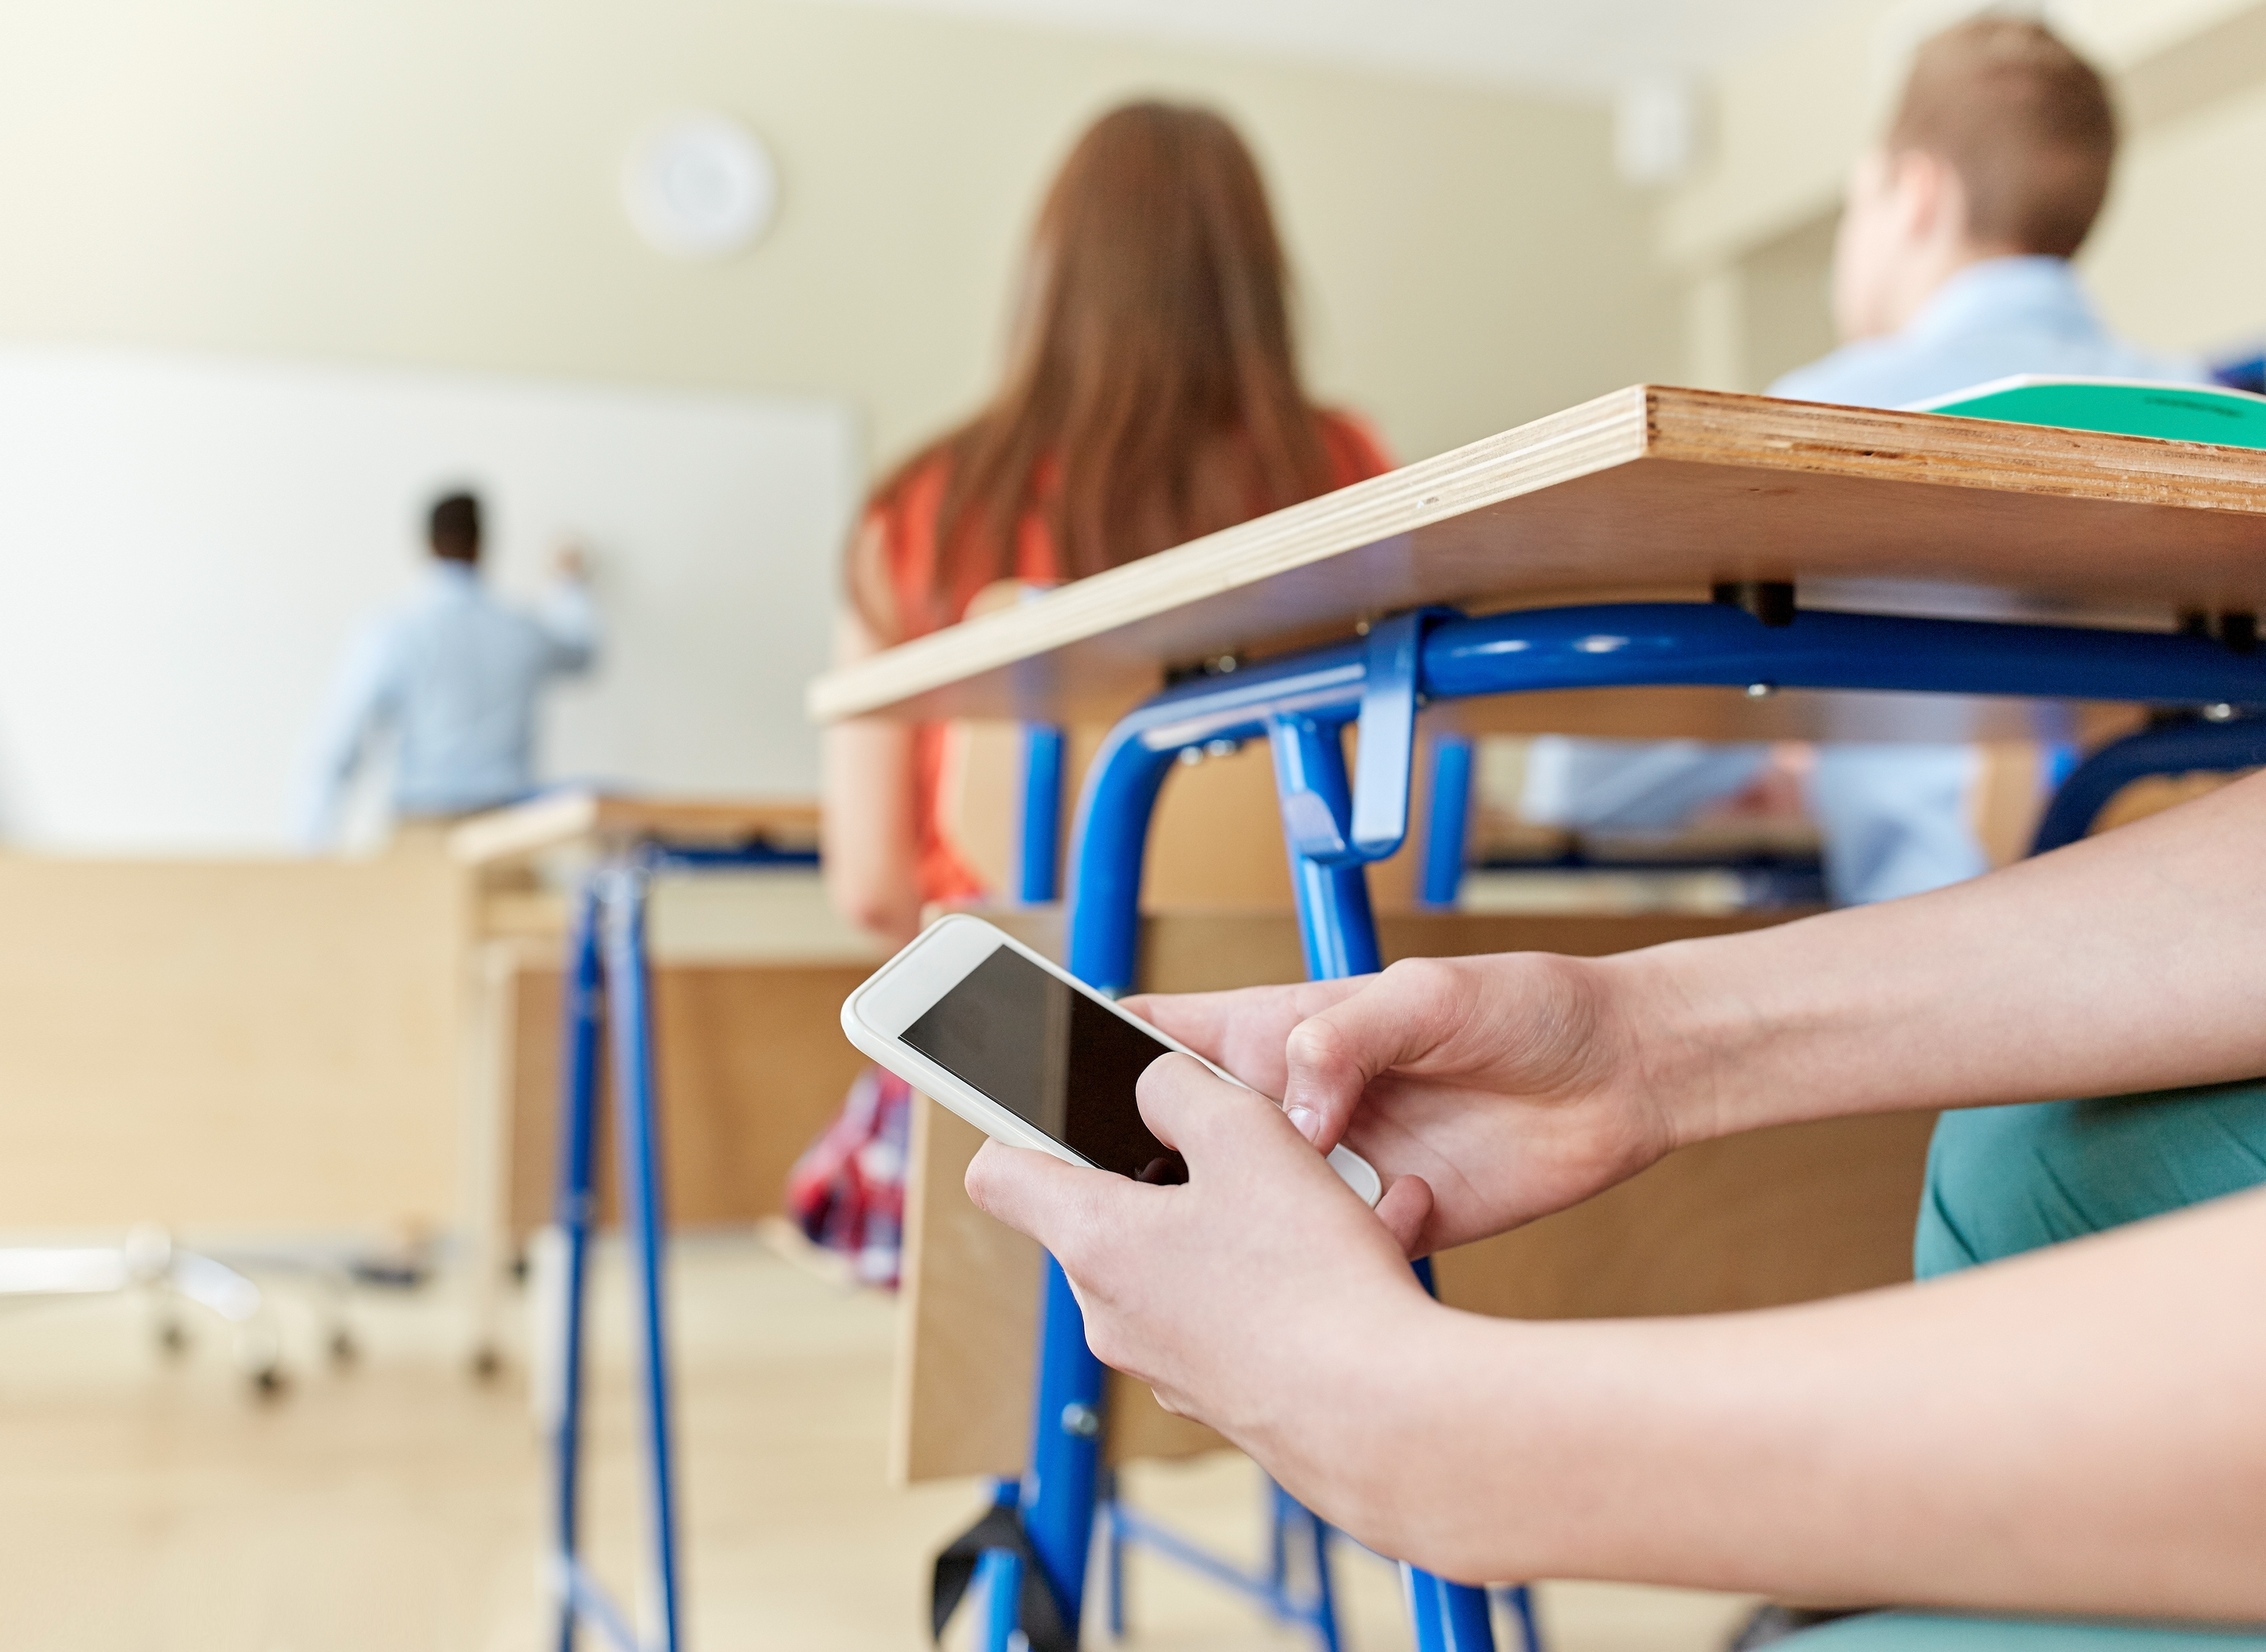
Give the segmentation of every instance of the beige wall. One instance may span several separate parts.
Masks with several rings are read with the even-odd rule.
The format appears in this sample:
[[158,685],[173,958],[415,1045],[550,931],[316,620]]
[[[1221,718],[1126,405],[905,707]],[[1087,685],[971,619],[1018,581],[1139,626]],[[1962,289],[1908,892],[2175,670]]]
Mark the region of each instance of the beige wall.
[[[1313,376],[1322,391],[1368,409],[1404,457],[1430,452],[1676,365],[1674,290],[1651,269],[1649,201],[1613,181],[1601,112],[1398,79],[856,8],[769,3],[303,4],[303,0],[84,0],[0,12],[0,333],[844,395],[865,411],[881,457],[963,412],[986,384],[1019,239],[1044,176],[1084,121],[1117,98],[1153,91],[1212,99],[1244,123],[1272,176],[1302,276]],[[614,199],[615,168],[630,135],[659,113],[714,106],[748,120],[780,160],[784,208],[770,240],[719,267],[671,264],[635,242]]]
[[2266,338],[2266,224],[2259,208],[2266,199],[2266,62],[2260,63],[2259,78],[2248,88],[2144,135],[2126,157],[2113,200],[2084,261],[2097,297],[2112,322],[2157,346],[2216,354]]

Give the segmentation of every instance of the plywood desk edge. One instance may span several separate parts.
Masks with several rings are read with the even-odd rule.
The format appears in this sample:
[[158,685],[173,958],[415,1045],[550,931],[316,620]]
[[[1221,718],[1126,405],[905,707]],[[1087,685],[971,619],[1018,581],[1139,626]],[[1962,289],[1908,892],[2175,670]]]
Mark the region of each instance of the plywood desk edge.
[[[1863,409],[1641,384],[1072,584],[1038,602],[964,623],[819,677],[808,689],[807,709],[816,722],[895,712],[938,691],[1115,633],[1179,609],[1637,460],[1979,489],[1999,493],[2266,516],[2266,453],[2197,443],[1888,410]],[[1519,606],[1561,597],[1531,589],[1515,594]],[[1578,600],[1603,600],[1593,584]]]
[[733,800],[651,798],[591,790],[574,790],[479,815],[457,827],[448,838],[450,855],[460,863],[477,866],[523,858],[579,842],[601,842],[654,836],[715,842],[781,832],[814,837],[819,824],[818,804],[807,799]]
[[814,680],[806,698],[810,716],[822,723],[886,710],[931,689],[1058,647],[1435,522],[1451,519],[1490,503],[1633,459],[1644,451],[1649,387],[1638,385],[1058,588],[1042,600],[967,622]]

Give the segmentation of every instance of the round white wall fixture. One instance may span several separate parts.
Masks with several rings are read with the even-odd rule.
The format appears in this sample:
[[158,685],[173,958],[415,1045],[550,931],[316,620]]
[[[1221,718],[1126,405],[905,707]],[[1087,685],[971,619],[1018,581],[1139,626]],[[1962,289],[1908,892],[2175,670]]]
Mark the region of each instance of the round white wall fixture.
[[676,116],[652,128],[633,144],[623,172],[623,189],[625,209],[640,237],[655,250],[673,257],[704,259],[724,257],[750,245],[764,233],[776,213],[778,173],[769,151],[749,129],[726,116],[699,112]]

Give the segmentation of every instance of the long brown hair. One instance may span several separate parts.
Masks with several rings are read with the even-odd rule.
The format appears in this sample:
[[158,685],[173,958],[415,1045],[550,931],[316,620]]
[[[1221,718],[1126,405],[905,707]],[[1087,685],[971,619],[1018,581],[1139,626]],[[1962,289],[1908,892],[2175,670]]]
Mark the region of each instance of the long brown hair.
[[853,575],[853,591],[877,633],[895,639],[954,620],[976,590],[1014,573],[1018,529],[1034,509],[1050,533],[1059,575],[1078,579],[1327,490],[1332,479],[1319,415],[1299,386],[1287,301],[1285,263],[1258,169],[1232,126],[1210,110],[1144,101],[1107,113],[1085,133],[1056,176],[1036,222],[1013,352],[999,393],[981,414],[907,461],[875,491],[875,506],[888,508],[914,479],[941,460],[947,475],[937,528],[937,571],[925,610],[884,618],[871,611],[873,587]]

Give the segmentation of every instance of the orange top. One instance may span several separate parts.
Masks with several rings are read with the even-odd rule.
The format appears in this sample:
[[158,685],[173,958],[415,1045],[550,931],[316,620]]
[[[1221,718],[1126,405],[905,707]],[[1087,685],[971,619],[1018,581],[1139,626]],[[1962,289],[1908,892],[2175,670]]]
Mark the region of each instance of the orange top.
[[[911,618],[925,612],[937,576],[938,550],[936,529],[946,490],[947,466],[940,458],[910,477],[888,505],[874,507],[867,524],[880,526],[890,582],[900,614]],[[946,751],[946,724],[919,725],[915,735],[916,848],[922,898],[925,902],[967,900],[987,893],[983,882],[945,830],[940,814]],[[1393,467],[1365,424],[1342,413],[1324,413],[1319,422],[1334,489],[1384,473]],[[1034,508],[1018,525],[1013,578],[1034,583],[1052,583],[1060,578],[1053,542],[1041,514]]]

